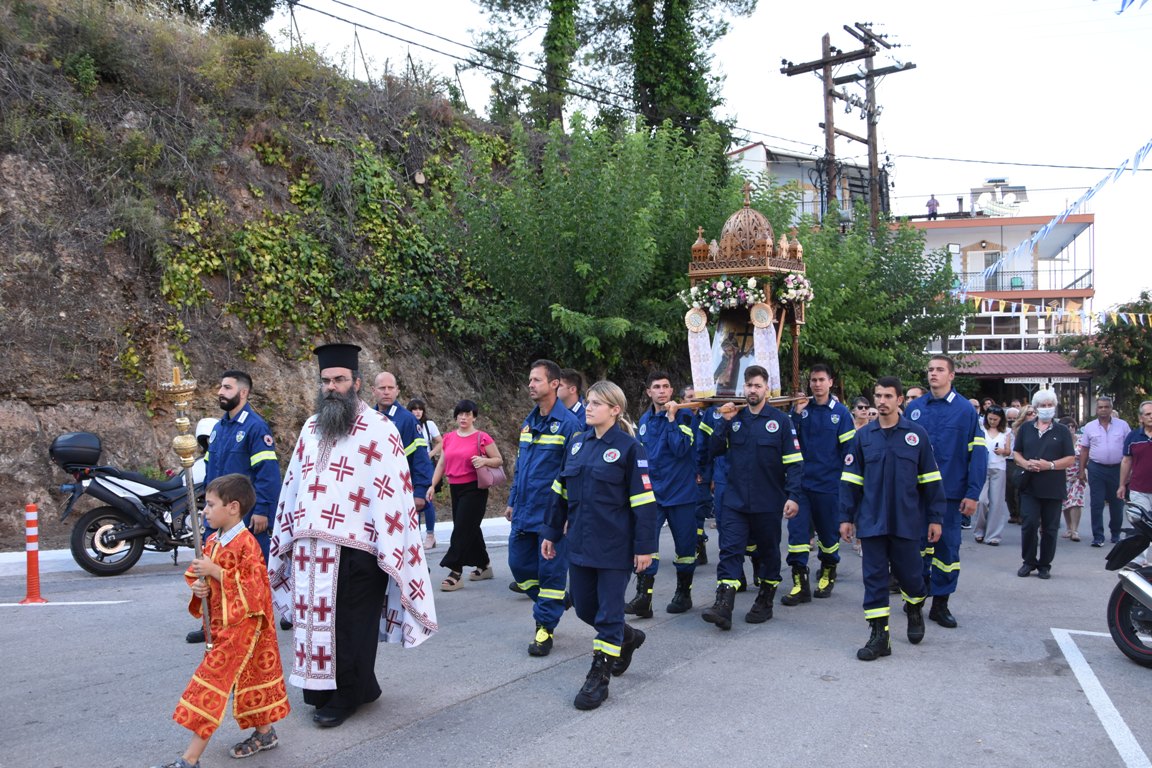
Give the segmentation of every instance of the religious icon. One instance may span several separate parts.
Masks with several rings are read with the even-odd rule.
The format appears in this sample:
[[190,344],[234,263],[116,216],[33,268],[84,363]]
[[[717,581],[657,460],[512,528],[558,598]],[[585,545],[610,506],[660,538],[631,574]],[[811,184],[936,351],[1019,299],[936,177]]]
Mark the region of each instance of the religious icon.
[[717,397],[738,396],[743,392],[742,375],[745,369],[754,362],[753,337],[746,309],[722,310],[717,326],[712,345],[712,359]]

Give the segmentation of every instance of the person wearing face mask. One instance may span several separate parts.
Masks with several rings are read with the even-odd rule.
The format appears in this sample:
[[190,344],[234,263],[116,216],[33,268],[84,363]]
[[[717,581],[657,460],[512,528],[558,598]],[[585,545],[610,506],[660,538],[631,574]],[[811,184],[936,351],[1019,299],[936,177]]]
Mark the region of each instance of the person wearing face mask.
[[1020,492],[1022,565],[1016,575],[1027,578],[1034,570],[1041,579],[1050,579],[1051,564],[1054,557],[1060,524],[1062,503],[1066,494],[1065,470],[1076,461],[1072,435],[1069,429],[1055,421],[1057,398],[1054,390],[1039,390],[1031,400],[1037,416],[1036,420],[1021,425],[1013,453],[1014,464],[1024,470],[1019,482]]

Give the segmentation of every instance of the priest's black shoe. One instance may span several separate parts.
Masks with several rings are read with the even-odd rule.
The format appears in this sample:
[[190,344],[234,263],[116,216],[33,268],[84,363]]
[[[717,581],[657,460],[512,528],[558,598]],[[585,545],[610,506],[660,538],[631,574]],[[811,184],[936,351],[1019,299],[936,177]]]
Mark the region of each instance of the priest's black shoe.
[[343,724],[356,710],[340,707],[326,706],[316,710],[313,716],[313,721],[322,727],[337,727]]
[[203,629],[199,629],[188,632],[185,639],[187,643],[192,644],[204,643],[206,639]]

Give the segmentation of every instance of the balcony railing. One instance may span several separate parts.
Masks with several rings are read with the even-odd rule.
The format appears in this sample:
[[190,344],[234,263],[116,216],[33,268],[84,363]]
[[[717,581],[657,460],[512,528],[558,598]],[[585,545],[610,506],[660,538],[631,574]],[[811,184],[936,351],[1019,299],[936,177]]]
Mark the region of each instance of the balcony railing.
[[963,290],[974,293],[1000,291],[1055,290],[1081,290],[1093,288],[1093,270],[1013,271],[1001,270],[986,278],[983,272],[969,272],[957,274],[953,286],[955,290]]

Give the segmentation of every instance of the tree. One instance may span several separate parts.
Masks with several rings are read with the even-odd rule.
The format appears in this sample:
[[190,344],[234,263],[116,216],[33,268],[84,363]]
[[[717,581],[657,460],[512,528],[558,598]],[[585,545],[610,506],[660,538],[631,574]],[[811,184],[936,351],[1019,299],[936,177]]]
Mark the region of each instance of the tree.
[[167,0],[172,9],[199,23],[218,29],[242,35],[258,34],[267,20],[271,17],[279,0]]
[[1069,356],[1073,364],[1080,368],[1092,371],[1099,392],[1113,396],[1117,409],[1135,413],[1137,404],[1152,394],[1152,368],[1147,364],[1152,358],[1152,329],[1140,322],[1139,316],[1143,315],[1147,321],[1152,321],[1152,296],[1145,290],[1136,300],[1119,306],[1112,312],[1104,313],[1108,321],[1095,334],[1067,337],[1060,342],[1060,350]]

